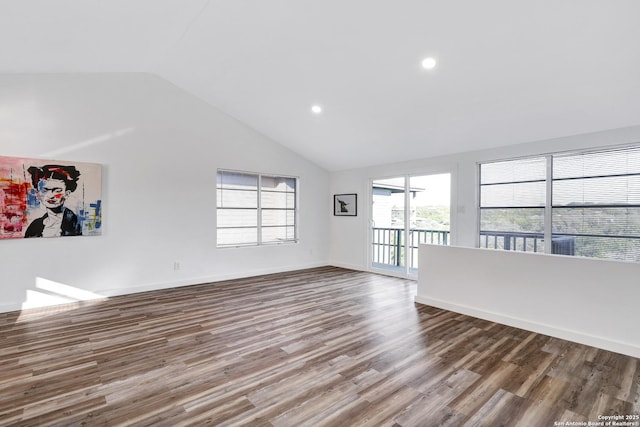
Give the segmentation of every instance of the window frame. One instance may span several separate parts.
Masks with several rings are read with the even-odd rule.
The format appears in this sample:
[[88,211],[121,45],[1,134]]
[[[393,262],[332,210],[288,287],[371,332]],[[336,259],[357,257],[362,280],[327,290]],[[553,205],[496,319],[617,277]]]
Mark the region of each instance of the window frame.
[[[476,247],[484,247],[481,240],[486,237],[482,235],[482,211],[493,207],[489,206],[483,206],[482,193],[482,165],[504,162],[511,162],[539,158],[546,158],[546,168],[545,189],[546,201],[544,207],[544,219],[543,226],[544,242],[552,242],[544,245],[544,250],[537,253],[553,254],[553,240],[554,236],[571,236],[582,237],[582,234],[563,233],[554,231],[554,210],[572,209],[572,206],[554,203],[554,183],[567,180],[566,178],[554,177],[554,160],[559,158],[576,157],[630,151],[640,151],[640,142],[630,144],[600,147],[578,150],[561,151],[541,154],[534,154],[503,159],[480,161],[476,162],[476,175],[477,179],[476,192],[477,222]],[[640,262],[640,259],[631,260],[614,257],[603,257],[583,255],[574,255],[588,258],[632,262]],[[605,174],[600,177],[631,176],[640,176],[640,173],[626,173],[621,175]],[[593,237],[616,239],[621,237],[615,234],[602,234]],[[588,208],[607,208],[609,203],[596,203]],[[575,180],[593,178],[590,176],[570,178]],[[640,239],[640,235],[636,236],[622,236],[625,238]],[[639,205],[628,204],[624,207],[639,208]],[[511,208],[520,208],[516,206]],[[576,208],[580,208],[579,204]]]
[[[527,239],[533,239],[533,252],[538,253],[547,253],[546,244],[543,251],[537,251],[537,246],[538,240],[549,241],[550,237],[546,233],[547,218],[549,211],[548,207],[549,199],[549,187],[548,182],[549,172],[548,163],[550,154],[533,154],[528,156],[523,156],[511,158],[477,162],[477,183],[476,187],[477,195],[477,222],[476,247],[483,247],[481,244],[482,234],[482,212],[493,210],[520,210],[525,209],[532,210],[539,209],[543,211],[542,224],[542,232],[524,231],[519,232],[513,231],[489,231],[494,235],[496,247],[498,243],[497,239],[499,235],[504,234],[512,235],[523,240],[522,244],[526,249]],[[537,183],[543,183],[545,193],[544,202],[540,205],[486,206],[482,206],[482,190],[483,186],[489,187],[503,185],[534,184]],[[522,161],[534,160],[537,159],[544,160],[545,167],[544,178],[530,179],[515,179],[511,181],[482,183],[482,165]],[[499,250],[517,250],[517,239],[511,249],[511,244],[504,237],[503,248],[495,248]],[[530,252],[525,249],[524,252]]]
[[[299,242],[299,196],[300,178],[296,176],[271,173],[252,172],[248,171],[218,168],[216,172],[216,248],[228,248],[266,246],[290,244],[295,244]],[[256,208],[237,208],[220,206],[220,200],[217,192],[224,190],[219,181],[220,174],[226,174],[235,174],[252,176],[256,176],[256,185],[255,190],[245,190],[247,191],[256,191]],[[243,228],[243,226],[235,227],[221,227],[219,223],[219,211],[227,209],[240,209],[255,210],[255,227],[252,225],[247,227],[256,228],[256,238],[255,242],[242,243],[238,242],[221,244],[218,238],[220,229],[228,229]],[[262,208],[263,191],[272,193],[275,191],[267,190],[263,190],[263,178],[294,180],[294,187],[293,208],[286,207],[282,208]],[[275,210],[293,211],[293,231],[294,237],[289,239],[263,241],[263,229],[277,227],[271,225],[267,226],[263,226],[263,212]],[[291,194],[288,192],[281,192],[284,194]],[[289,227],[287,224],[282,227]]]

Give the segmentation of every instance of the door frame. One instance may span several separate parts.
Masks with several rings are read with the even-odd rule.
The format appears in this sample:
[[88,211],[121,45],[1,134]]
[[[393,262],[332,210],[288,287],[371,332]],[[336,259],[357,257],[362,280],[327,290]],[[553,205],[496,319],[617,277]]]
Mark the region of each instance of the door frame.
[[[397,277],[413,279],[417,279],[417,272],[412,275],[410,267],[407,263],[408,259],[410,239],[409,240],[410,227],[406,226],[410,213],[410,181],[412,177],[449,174],[450,180],[449,208],[450,226],[449,245],[454,245],[457,240],[456,238],[457,206],[455,210],[454,208],[457,204],[457,184],[455,168],[448,168],[444,169],[436,169],[425,172],[400,173],[381,176],[371,177],[368,180],[367,195],[367,218],[365,222],[366,232],[366,249],[367,271]],[[372,230],[374,226],[373,221],[373,182],[375,181],[395,178],[403,178],[405,183],[404,188],[404,218],[405,222],[404,233],[404,271],[394,270],[389,270],[382,268],[377,268],[373,266],[373,241]]]

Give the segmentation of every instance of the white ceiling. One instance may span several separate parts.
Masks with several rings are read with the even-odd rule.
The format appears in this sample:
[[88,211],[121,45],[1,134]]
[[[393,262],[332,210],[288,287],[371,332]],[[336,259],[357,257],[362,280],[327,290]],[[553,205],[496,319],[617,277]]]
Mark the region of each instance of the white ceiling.
[[[636,125],[640,125],[640,1],[636,0],[321,0],[0,0],[0,72],[154,72],[329,170],[339,170]],[[420,68],[420,61],[428,55],[437,58],[438,66],[430,71]],[[309,113],[313,102],[325,107],[322,116]]]

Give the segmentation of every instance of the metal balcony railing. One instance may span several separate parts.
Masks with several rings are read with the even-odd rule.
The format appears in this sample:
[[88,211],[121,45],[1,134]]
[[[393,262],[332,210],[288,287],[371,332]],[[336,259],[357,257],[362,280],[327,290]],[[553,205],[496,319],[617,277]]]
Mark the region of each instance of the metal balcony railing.
[[510,232],[496,232],[480,231],[480,238],[479,247],[484,248],[531,252],[544,252],[544,233]]
[[[540,233],[506,232],[496,232],[480,231],[480,248],[498,249],[529,252],[544,252],[544,234]],[[576,239],[574,236],[552,236],[552,242],[551,253],[563,255],[575,255]]]
[[[373,264],[383,268],[394,267],[404,267],[405,241],[405,230],[401,228],[379,228],[373,228],[372,244],[373,248],[372,258]],[[544,234],[540,233],[508,232],[495,232],[481,231],[480,236],[480,247],[484,248],[531,252],[544,252]],[[448,245],[450,241],[450,230],[409,229],[409,269],[418,269],[418,248],[420,244],[429,244]],[[552,241],[552,254],[575,255],[575,238],[568,236],[553,236]]]
[[[402,228],[373,228],[373,235],[372,239],[373,251],[372,263],[384,266],[392,266],[399,267],[404,265],[403,262],[405,247],[405,230]],[[417,251],[420,244],[431,244],[448,245],[450,240],[450,230],[415,229],[409,229],[409,266],[413,269],[417,268]]]

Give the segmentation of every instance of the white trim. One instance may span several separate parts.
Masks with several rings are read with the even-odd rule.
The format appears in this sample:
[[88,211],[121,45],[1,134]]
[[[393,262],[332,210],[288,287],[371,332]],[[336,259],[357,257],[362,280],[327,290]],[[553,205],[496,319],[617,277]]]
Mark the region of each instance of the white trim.
[[[552,235],[553,237],[553,214],[554,208],[553,204],[554,164],[555,158],[575,157],[592,154],[604,154],[616,152],[623,152],[640,151],[640,145],[636,143],[618,146],[608,146],[597,148],[556,152],[541,154],[536,154],[509,159],[498,160],[480,161],[476,162],[478,183],[475,184],[477,193],[480,194],[483,186],[481,172],[483,165],[488,165],[498,163],[505,163],[536,159],[545,159],[545,199],[543,225],[544,254],[552,254],[553,249]],[[481,231],[482,201],[479,195],[478,200],[476,213],[478,228],[476,235],[476,248],[481,248]],[[597,238],[609,238],[614,239],[621,236],[614,234],[603,234]],[[559,206],[555,209],[563,209],[572,208],[571,204],[566,206]],[[500,185],[505,184],[518,184],[515,181],[497,183]],[[592,207],[596,207],[606,205],[606,203],[595,203]],[[518,206],[509,206],[504,209],[518,209]],[[524,230],[525,233],[532,233],[532,230]],[[611,177],[616,175],[603,175],[606,177]],[[597,256],[592,256],[592,258],[597,258]],[[608,257],[604,259],[613,259]],[[638,262],[633,259],[632,262]],[[484,208],[492,208],[488,206]]]
[[552,336],[570,341],[595,347],[635,357],[640,358],[640,347],[632,344],[603,337],[563,328],[543,323],[530,321],[523,319],[477,308],[442,300],[418,295],[414,298],[416,303],[422,304],[439,308],[506,325],[542,334]]
[[552,235],[553,227],[553,211],[552,207],[553,193],[553,155],[546,155],[546,178],[545,187],[546,195],[544,217],[544,240],[545,242],[544,253],[551,254],[553,245]]
[[[291,243],[294,244],[299,242],[299,187],[300,177],[290,175],[231,170],[230,169],[218,168],[216,172],[216,231],[215,236],[217,249],[227,248],[250,247],[256,247]],[[256,206],[256,242],[244,243],[218,244],[218,232],[220,229],[218,226],[218,210],[221,209],[218,205],[217,195],[218,189],[218,177],[221,173],[231,173],[254,176],[257,178],[256,197],[257,195]],[[273,241],[263,242],[262,237],[263,228],[262,223],[262,202],[263,194],[262,183],[263,177],[293,179],[295,184],[294,199],[294,238],[280,241]],[[253,208],[236,208],[239,209],[255,209]]]
[[576,155],[597,153],[609,151],[618,151],[636,148],[640,148],[640,141],[636,142],[611,145],[606,145],[587,148],[583,148],[555,151],[546,151],[541,153],[537,152],[536,153],[513,156],[495,159],[481,160],[476,161],[477,164],[484,164],[524,160],[535,157],[562,156],[569,156]]
[[[213,284],[224,281],[254,277],[270,274],[283,273],[291,271],[328,266],[333,264],[326,262],[314,262],[282,267],[257,269],[234,273],[212,276],[205,276],[197,278],[149,283],[141,285],[110,289],[90,291],[100,296],[98,298],[84,301],[73,301],[65,303],[51,304],[43,305],[37,308],[53,307],[70,304],[79,304],[79,306],[88,301],[98,301],[102,299],[145,292],[162,290],[187,286],[206,284]],[[22,311],[24,302],[14,302],[0,305],[0,313]]]
[[540,333],[630,355],[640,358],[640,336],[634,326],[640,321],[640,312],[637,308],[640,292],[637,279],[640,275],[640,264],[636,263],[548,254],[433,245],[420,245],[420,266],[416,302],[434,306]]
[[230,280],[247,278],[271,274],[282,273],[299,270],[327,266],[327,262],[315,262],[292,266],[246,270],[239,272],[213,276],[206,276],[195,278],[173,281],[158,282],[149,284],[131,287],[124,289],[115,289],[100,291],[96,293],[109,297],[122,295],[126,295],[143,292],[181,287],[186,286],[214,283]]
[[[457,239],[454,232],[457,228],[457,184],[458,166],[456,163],[455,167],[449,167],[442,169],[435,169],[429,172],[422,172],[418,171],[393,174],[382,177],[369,177],[367,191],[368,195],[367,200],[368,207],[367,211],[369,216],[365,223],[367,240],[365,261],[366,259],[366,271],[374,273],[413,280],[417,280],[417,273],[412,275],[409,263],[410,257],[410,243],[411,179],[415,177],[425,177],[437,175],[449,175],[449,221],[450,225],[449,232],[449,245],[452,245]],[[374,181],[390,179],[396,179],[401,177],[404,181],[404,219],[405,225],[403,234],[404,240],[404,272],[387,270],[383,268],[377,268],[373,266],[372,243],[372,228],[376,226],[373,223],[373,192],[372,190]],[[409,222],[409,227],[405,226]]]
[[335,262],[329,262],[327,265],[335,267],[342,268],[350,270],[365,272],[371,272],[370,269],[363,269],[362,266],[358,265],[345,263]]

